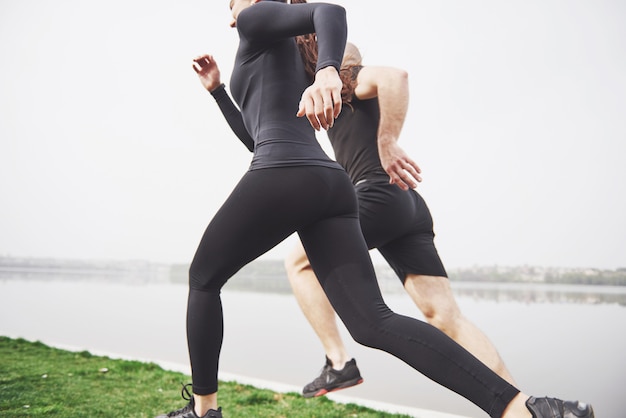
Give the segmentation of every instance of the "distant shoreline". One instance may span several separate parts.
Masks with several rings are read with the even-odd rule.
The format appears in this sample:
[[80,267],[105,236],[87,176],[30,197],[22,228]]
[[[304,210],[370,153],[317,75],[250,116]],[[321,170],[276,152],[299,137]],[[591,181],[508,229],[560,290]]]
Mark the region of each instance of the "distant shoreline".
[[[54,277],[85,276],[145,283],[187,283],[188,264],[175,264],[157,263],[139,260],[85,260],[18,257],[0,256],[0,279],[16,275],[23,277],[55,276]],[[626,268],[614,269],[544,267],[526,266],[476,266],[447,270],[452,283],[470,282],[475,283],[517,283],[610,286],[626,286]],[[239,286],[256,289],[261,282],[263,288],[280,292],[290,292],[282,260],[255,260],[237,272]],[[375,265],[381,288],[388,288],[392,291],[399,286],[399,281],[394,272],[386,265]]]

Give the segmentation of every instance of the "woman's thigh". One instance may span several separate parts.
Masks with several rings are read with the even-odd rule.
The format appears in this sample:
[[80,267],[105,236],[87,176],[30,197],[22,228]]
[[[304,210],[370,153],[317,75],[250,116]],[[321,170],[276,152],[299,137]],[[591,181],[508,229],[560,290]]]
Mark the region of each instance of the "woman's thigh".
[[345,211],[352,211],[356,215],[356,199],[354,194],[342,197],[348,202],[353,201],[352,205],[338,202],[338,188],[343,181],[342,171],[328,168],[312,166],[272,168],[249,171],[245,174],[209,224],[203,235],[193,260],[190,272],[190,284],[194,287],[208,289],[220,288],[234,274],[245,265],[274,247],[294,232],[322,219],[345,215]]

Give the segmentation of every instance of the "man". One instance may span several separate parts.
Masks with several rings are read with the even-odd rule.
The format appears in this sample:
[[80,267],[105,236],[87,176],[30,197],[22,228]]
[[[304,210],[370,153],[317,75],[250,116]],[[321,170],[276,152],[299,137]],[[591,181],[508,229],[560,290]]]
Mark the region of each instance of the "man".
[[[359,50],[348,42],[342,65],[344,77],[343,110],[332,128],[327,131],[337,160],[347,171],[356,189],[359,200],[359,213],[363,234],[370,249],[377,248],[399,277],[408,293],[428,322],[440,329],[511,384],[516,384],[494,346],[484,334],[462,314],[454,298],[446,272],[435,247],[432,218],[426,203],[414,189],[421,180],[419,167],[411,160],[397,143],[407,113],[409,97],[407,73],[399,68],[363,66]],[[301,245],[297,245],[284,264],[294,293],[305,316],[322,342],[326,355],[326,363],[318,377],[303,388],[304,397],[320,396],[329,392],[353,386],[363,381],[355,360],[348,355],[338,330],[334,312],[320,285]]]

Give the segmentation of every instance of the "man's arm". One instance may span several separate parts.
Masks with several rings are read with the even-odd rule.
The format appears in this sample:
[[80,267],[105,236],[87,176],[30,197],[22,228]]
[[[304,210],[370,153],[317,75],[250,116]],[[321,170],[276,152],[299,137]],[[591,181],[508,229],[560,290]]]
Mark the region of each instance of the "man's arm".
[[420,176],[421,170],[417,164],[411,159],[397,143],[407,114],[409,100],[408,73],[403,70],[390,67],[365,66],[358,72],[357,83],[354,94],[359,99],[364,100],[377,97],[379,102],[380,114],[378,133],[378,151],[382,166],[390,177],[390,184],[395,184],[403,190],[417,187],[418,182],[422,180]]

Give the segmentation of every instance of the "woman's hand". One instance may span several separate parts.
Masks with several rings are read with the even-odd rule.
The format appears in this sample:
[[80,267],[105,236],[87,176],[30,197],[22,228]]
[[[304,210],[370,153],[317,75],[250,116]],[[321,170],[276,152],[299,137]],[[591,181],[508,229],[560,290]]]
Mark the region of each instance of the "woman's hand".
[[200,81],[204,87],[206,89],[210,92],[214,90],[221,85],[220,72],[218,67],[212,55],[205,54],[193,59],[194,62],[192,66],[194,70],[198,75]]
[[312,127],[318,131],[322,128],[327,130],[333,126],[335,118],[340,114],[342,103],[341,96],[342,82],[337,71],[334,67],[330,66],[322,69],[317,72],[315,78],[315,82],[304,91],[300,102],[297,117],[306,116]]

